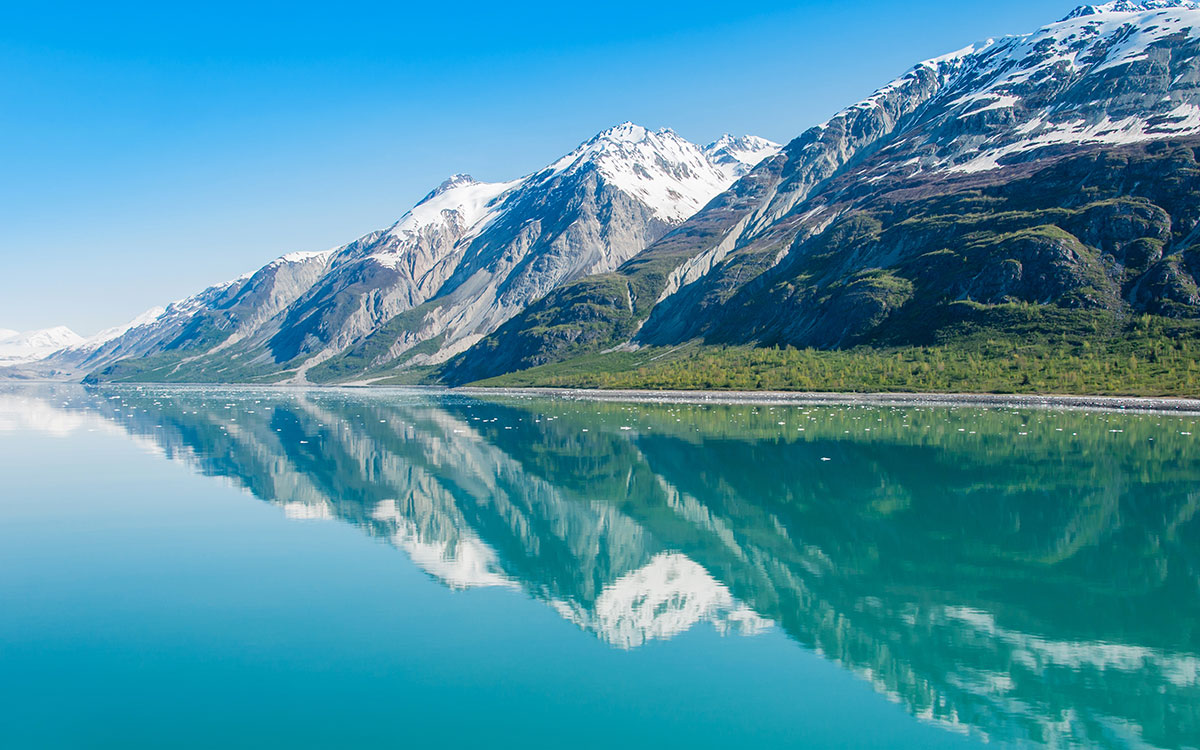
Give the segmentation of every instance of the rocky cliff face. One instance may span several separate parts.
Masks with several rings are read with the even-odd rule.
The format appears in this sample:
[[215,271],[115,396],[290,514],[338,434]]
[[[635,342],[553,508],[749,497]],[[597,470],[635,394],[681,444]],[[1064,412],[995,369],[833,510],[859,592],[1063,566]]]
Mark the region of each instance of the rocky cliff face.
[[[1192,4],[1166,1],[1089,6],[1029,35],[987,41],[919,65],[869,98],[798,137],[691,220],[610,276],[590,278],[555,291],[449,367],[448,377],[461,382],[617,346],[662,345],[696,339],[839,347],[879,337],[903,338],[914,318],[962,301],[996,304],[1019,302],[1195,316],[1191,257],[1194,137],[1200,134],[1200,13]],[[1144,146],[1154,142],[1173,144],[1156,151]],[[1120,209],[1104,208],[1102,201],[1118,201]],[[1093,219],[1060,215],[1081,211]],[[1113,210],[1111,221],[1094,218]],[[950,200],[971,191],[973,199]]]
[[463,174],[448,179],[391,227],[327,252],[288,256],[247,277],[212,288],[129,327],[63,355],[57,363],[83,370],[100,370],[96,377],[208,381],[346,379],[398,364],[436,363],[464,350],[555,287],[590,274],[611,271],[675,227],[779,147],[760,138],[727,136],[703,149],[666,130],[655,132],[627,123],[602,132],[550,166],[521,179],[503,183],[481,183]]

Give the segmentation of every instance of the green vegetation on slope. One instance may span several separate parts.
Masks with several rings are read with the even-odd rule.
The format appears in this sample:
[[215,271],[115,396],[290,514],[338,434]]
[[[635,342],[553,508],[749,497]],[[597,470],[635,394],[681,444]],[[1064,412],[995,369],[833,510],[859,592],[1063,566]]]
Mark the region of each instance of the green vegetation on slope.
[[[960,302],[966,314],[950,335],[933,345],[827,350],[746,346],[708,346],[696,343],[675,347],[591,355],[480,381],[477,385],[614,388],[825,391],[852,392],[970,392],[1193,396],[1200,392],[1200,321],[1182,321],[1146,315],[1124,323],[1111,314],[1088,311],[1057,311],[1051,321],[1037,305],[986,306]],[[1008,336],[995,333],[1000,317],[1007,319]]]
[[285,381],[296,373],[296,369],[278,370],[269,358],[242,359],[244,353],[197,355],[171,350],[143,357],[124,359],[88,375],[82,382],[89,384],[105,382],[118,383],[227,383],[270,384]]

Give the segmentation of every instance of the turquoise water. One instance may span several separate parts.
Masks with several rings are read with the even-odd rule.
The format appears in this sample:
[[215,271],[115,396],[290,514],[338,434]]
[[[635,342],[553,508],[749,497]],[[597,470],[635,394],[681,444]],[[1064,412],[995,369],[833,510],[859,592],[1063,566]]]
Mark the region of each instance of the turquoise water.
[[382,392],[11,386],[0,393],[0,747],[912,747],[1200,747],[1200,486],[1195,417],[1088,412],[840,406],[648,405]]

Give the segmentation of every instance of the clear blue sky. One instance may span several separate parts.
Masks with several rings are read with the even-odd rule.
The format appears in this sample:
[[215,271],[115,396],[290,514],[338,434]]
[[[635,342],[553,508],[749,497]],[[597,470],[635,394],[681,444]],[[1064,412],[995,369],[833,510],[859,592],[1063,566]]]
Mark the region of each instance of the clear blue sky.
[[344,0],[335,3],[183,4],[165,3],[8,4],[0,34],[0,328],[30,329],[63,323],[86,335],[216,282],[242,274],[287,251],[325,249],[389,224],[448,174],[464,171],[486,180],[517,177],[553,160],[596,132],[627,119],[652,128],[670,127],[692,141],[707,142],[725,132],[754,133],[783,143],[923,60],[990,36],[1027,32],[1061,17],[1079,3],[1021,0],[980,3],[911,0],[888,2],[679,2],[374,4]]

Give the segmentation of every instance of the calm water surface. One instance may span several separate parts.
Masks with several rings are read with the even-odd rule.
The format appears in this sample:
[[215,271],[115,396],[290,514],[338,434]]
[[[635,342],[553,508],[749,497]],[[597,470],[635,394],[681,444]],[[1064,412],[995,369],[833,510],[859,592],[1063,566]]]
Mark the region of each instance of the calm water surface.
[[1200,482],[1195,417],[1033,410],[802,406],[644,405],[386,392],[8,386],[0,398],[0,747],[830,747],[1200,747]]

